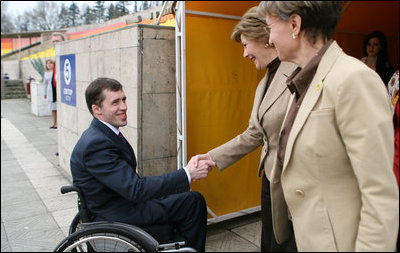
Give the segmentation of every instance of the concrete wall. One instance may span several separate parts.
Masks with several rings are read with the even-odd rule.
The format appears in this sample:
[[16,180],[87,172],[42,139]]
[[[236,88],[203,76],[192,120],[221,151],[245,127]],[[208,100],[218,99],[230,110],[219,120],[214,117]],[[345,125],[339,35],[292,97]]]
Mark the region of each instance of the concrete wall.
[[49,108],[48,103],[46,99],[44,99],[44,90],[45,88],[43,83],[33,81],[32,80],[30,89],[31,91],[31,111],[34,115],[39,116],[51,116],[52,114],[51,110]]
[[[60,85],[58,85],[58,139],[60,166],[70,174],[70,167],[69,162],[71,153],[82,132],[89,126],[92,118],[87,108],[84,96],[85,89],[91,81],[99,77],[109,77],[120,81],[127,96],[128,116],[128,125],[120,129],[134,149],[138,162],[138,170],[141,175],[158,175],[176,169],[176,139],[175,52],[174,29],[170,27],[143,25],[139,24],[128,28],[123,28],[113,31],[84,38],[60,43],[59,54],[57,54],[57,70],[60,74],[59,63],[60,55],[75,54],[76,68],[76,107],[61,103],[60,90]],[[59,75],[58,76],[58,84],[60,84]]]
[[9,61],[2,61],[1,64],[3,69],[2,76],[3,78],[3,74],[7,73],[9,78],[9,79],[14,80],[21,79],[20,74],[20,68],[19,61],[17,60],[13,60]]

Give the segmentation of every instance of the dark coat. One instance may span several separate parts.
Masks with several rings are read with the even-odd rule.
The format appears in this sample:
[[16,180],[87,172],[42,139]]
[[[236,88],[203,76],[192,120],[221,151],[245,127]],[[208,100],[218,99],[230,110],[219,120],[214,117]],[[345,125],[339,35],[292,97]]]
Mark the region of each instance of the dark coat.
[[[110,129],[98,119],[94,118],[89,128],[83,132],[72,153],[70,163],[71,171],[74,185],[78,186],[82,191],[87,201],[87,205],[95,220],[120,221],[139,220],[137,219],[146,220],[142,215],[150,215],[139,210],[143,203],[150,200],[164,197],[168,195],[189,191],[190,189],[188,179],[185,171],[181,169],[159,176],[143,177],[142,179],[136,172],[136,161],[134,152],[129,143],[125,142]],[[142,217],[133,217],[141,214]]]

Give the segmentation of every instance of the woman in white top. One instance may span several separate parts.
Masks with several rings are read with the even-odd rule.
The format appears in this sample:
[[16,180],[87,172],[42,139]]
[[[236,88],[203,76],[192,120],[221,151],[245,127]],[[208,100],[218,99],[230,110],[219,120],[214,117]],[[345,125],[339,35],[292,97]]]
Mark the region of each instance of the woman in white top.
[[52,129],[57,129],[57,112],[55,94],[53,91],[53,88],[55,91],[55,87],[53,87],[53,76],[55,63],[53,60],[49,59],[47,60],[46,61],[46,70],[44,74],[44,97],[48,102],[48,106],[49,108],[52,112],[53,121],[53,125],[48,128]]

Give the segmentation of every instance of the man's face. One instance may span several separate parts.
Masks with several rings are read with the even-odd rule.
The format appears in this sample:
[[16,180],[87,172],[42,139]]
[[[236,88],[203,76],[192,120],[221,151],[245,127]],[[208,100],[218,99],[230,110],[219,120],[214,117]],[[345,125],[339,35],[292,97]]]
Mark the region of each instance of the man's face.
[[53,35],[52,38],[52,43],[55,44],[63,41],[62,40],[62,39],[60,35]]
[[127,125],[127,112],[126,97],[124,92],[122,89],[118,91],[103,90],[103,94],[105,95],[105,99],[102,103],[102,108],[92,104],[92,109],[95,116],[99,119],[112,125],[117,128]]

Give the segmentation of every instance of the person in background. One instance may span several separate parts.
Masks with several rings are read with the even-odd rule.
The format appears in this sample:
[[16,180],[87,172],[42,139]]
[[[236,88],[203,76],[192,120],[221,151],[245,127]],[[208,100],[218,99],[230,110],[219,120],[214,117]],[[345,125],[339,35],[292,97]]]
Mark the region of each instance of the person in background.
[[369,67],[378,73],[382,80],[385,85],[386,85],[393,74],[395,70],[393,66],[389,63],[388,57],[387,40],[385,35],[380,31],[374,31],[366,36],[363,46],[364,57],[360,60],[363,62]]
[[62,33],[58,32],[53,32],[52,35],[51,39],[54,46],[57,43],[61,42],[66,41],[68,37],[67,34]]
[[290,232],[294,229],[296,246],[299,251],[315,252],[340,251],[354,252],[363,251],[395,251],[399,219],[399,192],[393,172],[393,137],[392,110],[384,84],[378,74],[359,60],[346,54],[331,37],[341,16],[343,2],[329,1],[266,1],[260,3],[260,12],[266,16],[267,29],[270,31],[269,44],[276,48],[280,60],[292,62],[299,66],[286,81],[292,96],[280,133],[277,155],[271,174],[271,198],[274,230],[277,241],[282,243],[290,239]]
[[[57,120],[57,94],[56,89],[57,91],[56,84],[56,70],[55,61],[51,61],[47,60],[46,63],[46,70],[44,78],[45,86],[45,100],[46,98],[49,104],[49,109],[51,110],[52,114],[53,121],[53,125],[48,128],[53,129],[57,129],[58,125]],[[65,38],[63,34],[58,32],[54,32],[53,34],[52,32],[52,40],[53,46],[57,43],[58,43],[65,40]],[[51,63],[52,67],[51,65],[51,71],[48,69]],[[55,154],[58,155],[58,152]],[[49,73],[51,73],[51,77],[50,75]]]
[[48,107],[50,111],[51,109],[53,121],[53,125],[48,128],[53,129],[57,129],[57,105],[53,96],[55,96],[55,87],[53,87],[53,80],[54,82],[53,75],[54,71],[55,63],[53,60],[50,59],[46,60],[46,70],[44,74],[43,80],[44,86],[44,99],[46,99],[48,103]]
[[243,15],[241,19],[236,25],[231,35],[231,39],[242,44],[244,49],[243,56],[253,61],[257,70],[267,69],[267,73],[258,85],[253,103],[254,103],[248,127],[244,132],[221,146],[217,147],[205,154],[195,156],[196,162],[202,159],[213,160],[220,171],[239,161],[243,157],[253,151],[260,146],[263,146],[258,171],[258,176],[262,176],[261,198],[262,222],[261,251],[284,251],[288,245],[279,245],[276,241],[273,233],[271,207],[270,188],[270,175],[274,158],[276,151],[279,132],[285,113],[289,99],[290,93],[285,83],[286,78],[291,74],[296,67],[293,63],[282,62],[278,59],[276,50],[268,44],[269,32],[265,30],[266,23],[258,17],[258,6],[251,8]]
[[179,232],[185,238],[188,245],[199,251],[205,251],[205,246],[207,223],[207,212],[204,197],[198,192],[190,191],[190,181],[204,179],[208,174],[210,166],[214,166],[213,161],[202,161],[198,167],[194,167],[193,158],[184,168],[158,176],[140,177],[135,170],[137,164],[134,151],[129,143],[120,132],[120,128],[127,125],[127,112],[126,97],[121,84],[116,80],[108,78],[98,78],[89,84],[85,92],[86,103],[93,119],[88,129],[83,132],[72,152],[70,162],[70,167],[74,185],[80,188],[86,200],[88,209],[93,217],[93,221],[105,221],[126,223],[142,227],[156,224],[175,223]]
[[[57,107],[56,103],[57,99],[57,94],[56,89],[57,91],[56,84],[56,78],[57,80],[56,71],[56,66],[54,61],[54,65],[52,75],[51,85],[52,91],[51,89],[52,93],[53,102],[55,105],[52,110],[52,116],[56,123],[52,126],[49,128],[53,129],[57,129]],[[54,46],[58,43],[66,40],[67,36],[68,35],[58,32],[53,32],[51,38],[53,46]],[[57,156],[60,154],[57,152],[54,154]]]

